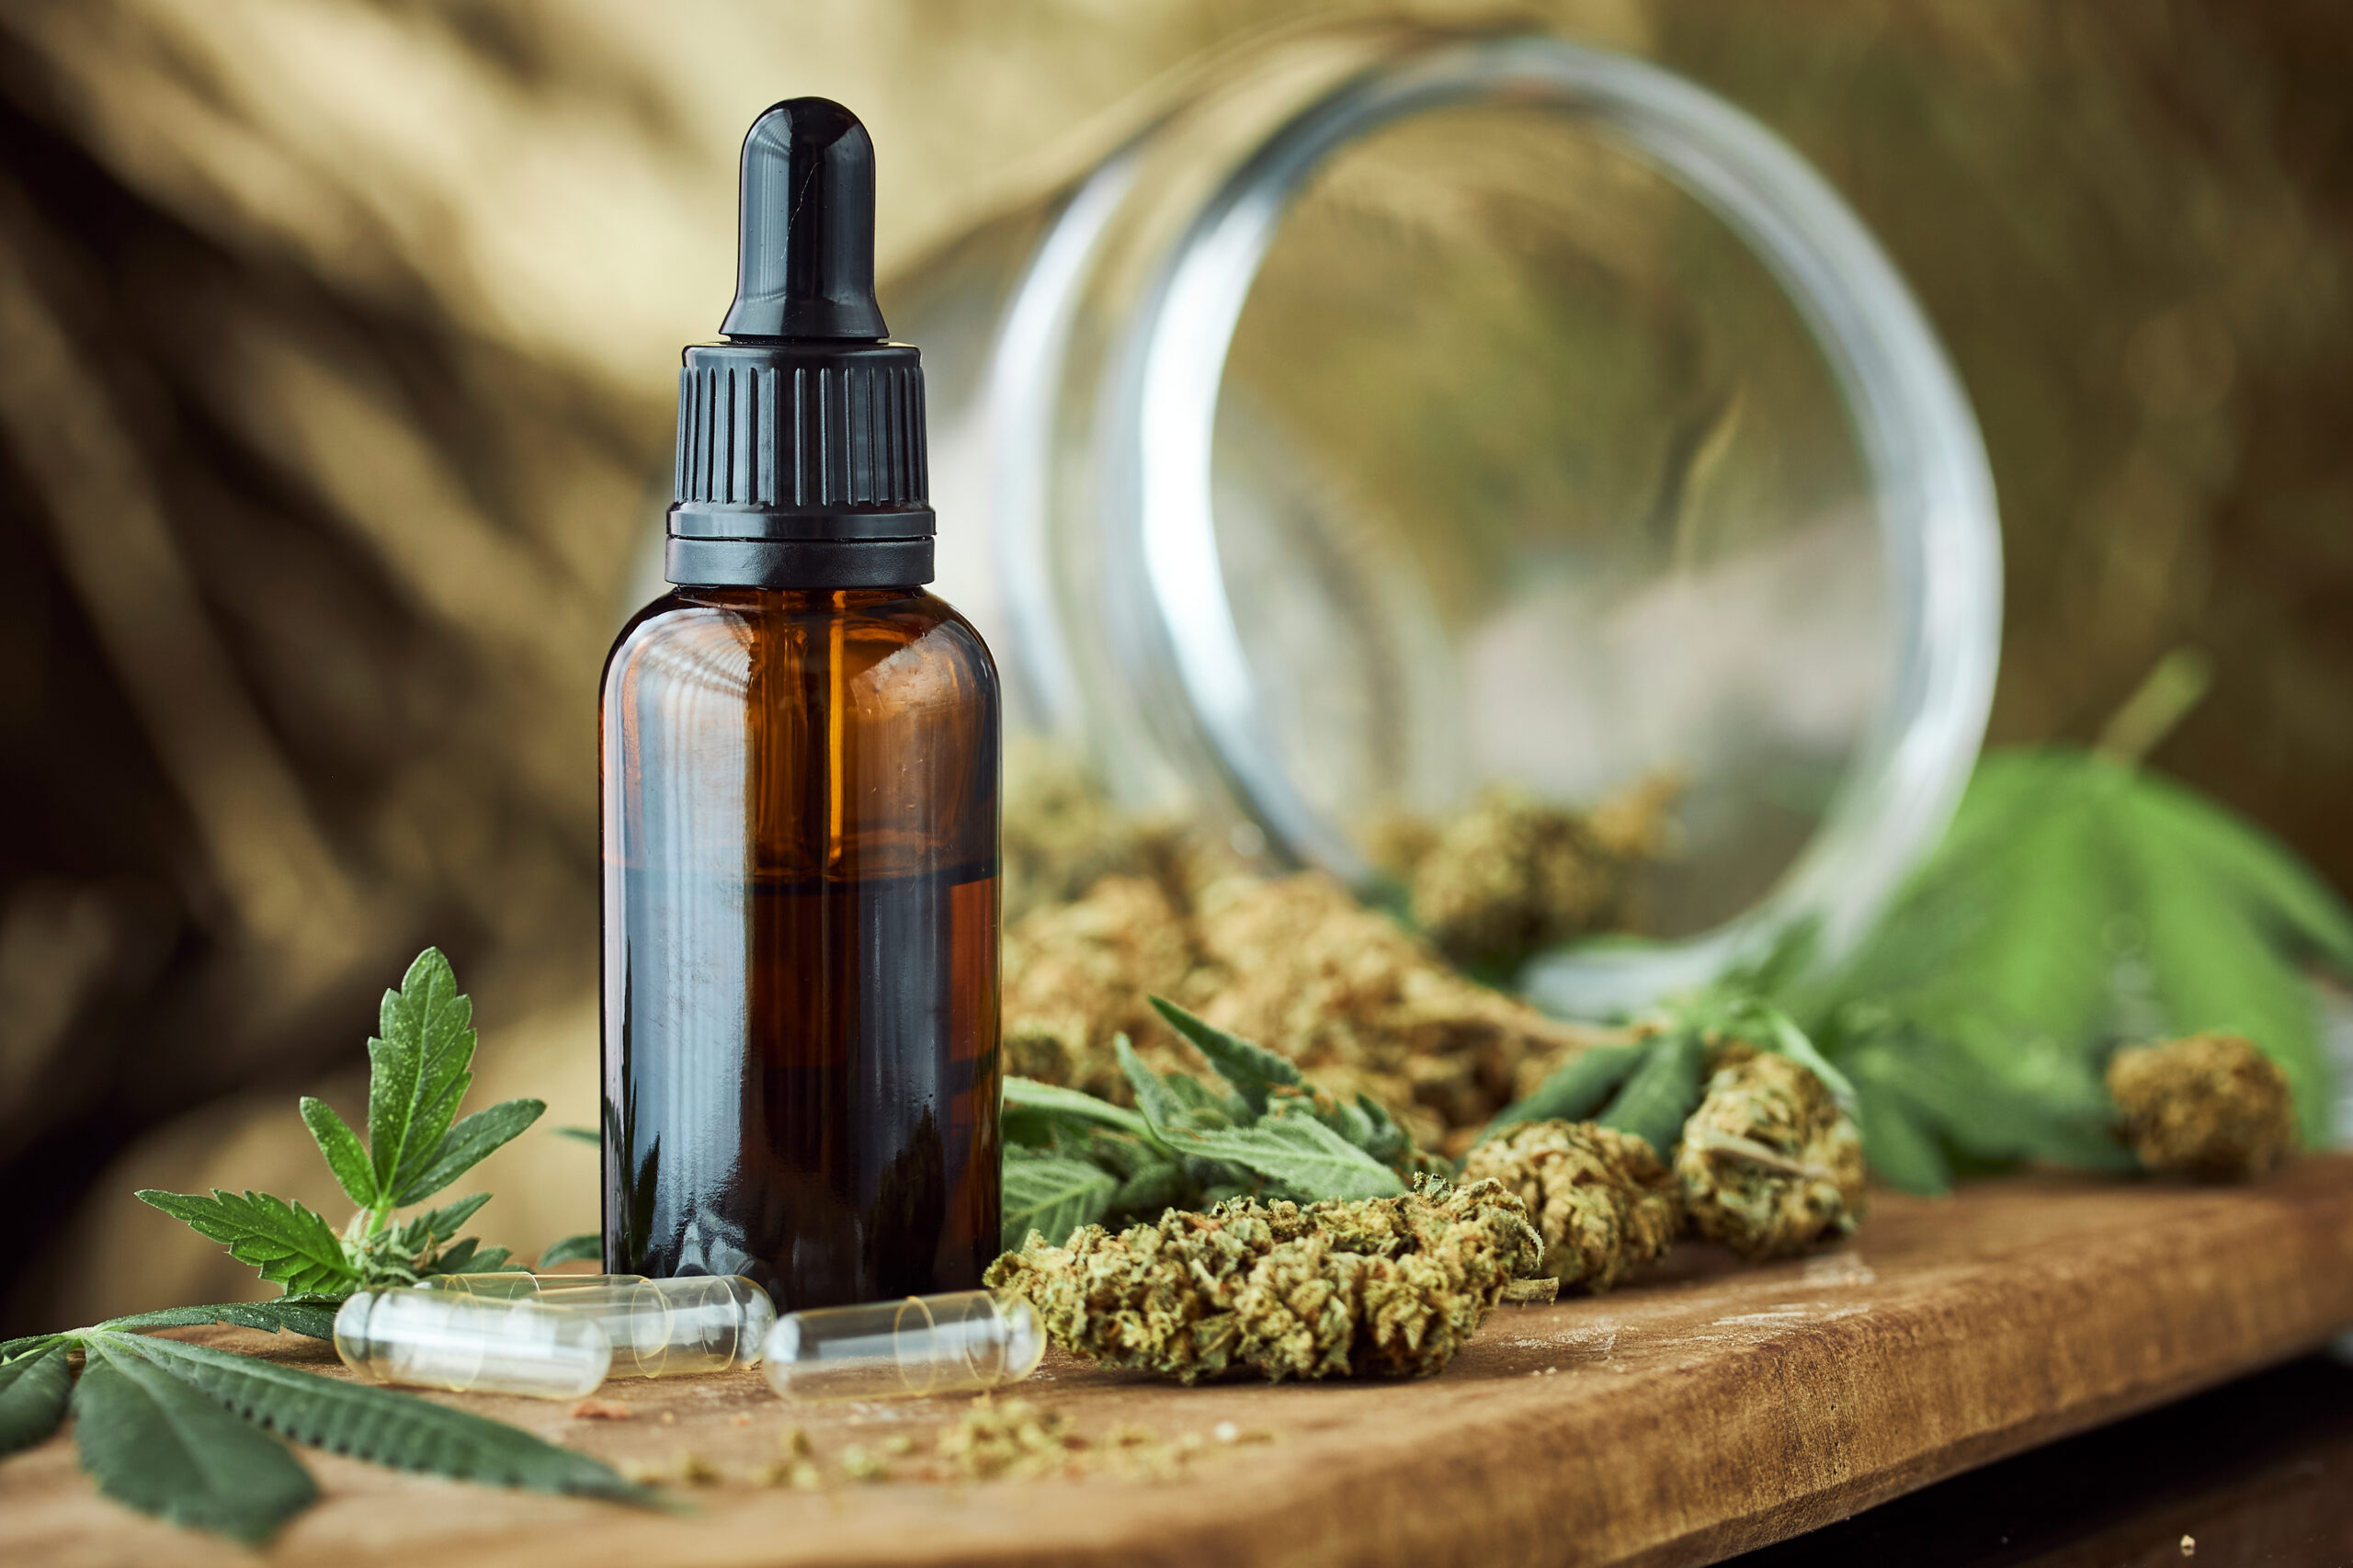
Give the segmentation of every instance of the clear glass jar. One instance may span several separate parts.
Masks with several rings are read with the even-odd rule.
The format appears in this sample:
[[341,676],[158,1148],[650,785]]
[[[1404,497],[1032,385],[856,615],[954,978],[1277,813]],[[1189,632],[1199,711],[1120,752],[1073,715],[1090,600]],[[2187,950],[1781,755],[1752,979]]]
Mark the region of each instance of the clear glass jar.
[[1274,864],[1314,864],[1366,886],[1379,823],[1400,812],[1442,816],[1498,778],[1574,803],[1651,776],[1677,782],[1677,846],[1642,889],[1649,934],[1540,954],[1519,977],[1536,1001],[1569,1014],[1606,1015],[1701,981],[1807,920],[1832,951],[1857,937],[1946,821],[1980,744],[1999,645],[1999,547],[1992,485],[1972,411],[1926,320],[1870,235],[1818,175],[1754,119],[1668,72],[1551,38],[1347,25],[1265,38],[1191,75],[1122,146],[1050,199],[950,244],[887,294],[892,335],[926,349],[942,593],[964,608],[1005,664],[1013,722],[1082,744],[1128,803],[1196,812]]

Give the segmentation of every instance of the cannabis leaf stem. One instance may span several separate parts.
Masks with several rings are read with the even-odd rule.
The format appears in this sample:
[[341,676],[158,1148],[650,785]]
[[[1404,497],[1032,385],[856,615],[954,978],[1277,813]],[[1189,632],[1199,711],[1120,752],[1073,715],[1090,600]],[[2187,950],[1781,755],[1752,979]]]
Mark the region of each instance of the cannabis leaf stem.
[[[381,1002],[379,1035],[368,1042],[371,1068],[366,1142],[324,1100],[304,1096],[299,1113],[355,1213],[340,1233],[305,1204],[264,1193],[140,1191],[138,1198],[217,1241],[286,1292],[274,1301],[169,1308],[0,1344],[0,1456],[44,1439],[74,1411],[81,1461],[103,1492],[139,1510],[258,1544],[317,1495],[312,1478],[272,1433],[380,1463],[493,1483],[643,1502],[648,1495],[601,1463],[494,1422],[403,1393],[330,1379],[199,1345],[141,1336],[132,1330],[215,1323],[331,1339],[337,1305],[355,1290],[415,1283],[427,1275],[511,1268],[507,1251],[457,1233],[490,1199],[482,1192],[400,1219],[529,1127],[545,1109],[538,1099],[512,1099],[459,1119],[476,1043],[470,1006],[443,954],[427,948]],[[546,1256],[582,1256],[583,1238],[571,1238]],[[68,1357],[78,1349],[85,1369],[74,1382]]]

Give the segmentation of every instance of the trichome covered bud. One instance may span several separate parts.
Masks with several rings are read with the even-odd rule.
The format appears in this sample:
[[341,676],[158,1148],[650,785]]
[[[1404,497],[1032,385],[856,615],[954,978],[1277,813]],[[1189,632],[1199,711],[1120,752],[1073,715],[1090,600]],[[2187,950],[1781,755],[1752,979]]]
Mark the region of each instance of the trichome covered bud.
[[1167,1211],[1156,1224],[1134,1226],[1117,1235],[1089,1225],[1056,1247],[1034,1233],[1022,1250],[999,1257],[985,1276],[989,1288],[1027,1297],[1057,1346],[1111,1366],[1148,1370],[1188,1383],[1244,1372],[1268,1379],[1425,1375],[1439,1371],[1469,1338],[1514,1278],[1537,1268],[1543,1250],[1521,1200],[1490,1181],[1459,1185],[1430,1181],[1398,1198],[1307,1204],[1235,1199],[1203,1213]]
[[1176,994],[1211,1023],[1271,1048],[1297,1062],[1310,1079],[1347,1099],[1361,1090],[1387,1106],[1426,1148],[1471,1141],[1478,1128],[1564,1058],[1592,1042],[1593,1031],[1552,1020],[1523,1002],[1462,977],[1430,947],[1386,915],[1363,906],[1345,886],[1320,872],[1270,880],[1228,879],[1203,892],[1192,925],[1203,962]]
[[1513,785],[1492,786],[1469,810],[1440,826],[1410,868],[1411,901],[1415,920],[1437,947],[1457,961],[1512,967],[1531,953],[1564,939],[1625,924],[1634,866],[1656,854],[1676,782],[1663,777],[1647,780],[1586,814],[1552,805]]
[[1006,746],[1001,851],[1005,920],[1009,926],[1034,910],[1073,902],[1108,876],[1149,876],[1153,868],[1145,826],[1118,808],[1092,768],[1078,756],[1051,743],[1030,740],[1010,740]]
[[1697,1229],[1751,1262],[1797,1252],[1825,1235],[1851,1233],[1862,1217],[1866,1170],[1858,1130],[1819,1076],[1784,1054],[1733,1051],[1712,1075],[1701,1103],[1686,1124],[1675,1163],[1687,1209]]
[[2236,1035],[2211,1031],[2160,1044],[2120,1051],[2109,1064],[2106,1080],[2120,1114],[2123,1137],[2143,1166],[2154,1172],[2184,1174],[2203,1180],[2240,1180],[2268,1172],[2283,1163],[2297,1145],[2296,1119],[2290,1085],[2282,1069],[2249,1041]]
[[1586,1122],[1545,1120],[1522,1124],[1474,1149],[1465,1162],[1465,1179],[1493,1178],[1525,1200],[1544,1245],[1541,1271],[1566,1285],[1581,1284],[1597,1292],[1606,1290],[1631,1269],[1664,1256],[1680,1227],[1683,1209],[1676,1179],[1645,1139]]
[[1006,931],[1004,1010],[1006,1064],[1011,1073],[1125,1100],[1127,1085],[1114,1058],[1112,1041],[1122,1033],[1145,1043],[1149,1054],[1174,1065],[1177,1047],[1148,1006],[1149,994],[1176,992],[1193,960],[1181,917],[1156,882],[1142,877],[1115,876],[1103,879],[1076,902],[1040,908]]

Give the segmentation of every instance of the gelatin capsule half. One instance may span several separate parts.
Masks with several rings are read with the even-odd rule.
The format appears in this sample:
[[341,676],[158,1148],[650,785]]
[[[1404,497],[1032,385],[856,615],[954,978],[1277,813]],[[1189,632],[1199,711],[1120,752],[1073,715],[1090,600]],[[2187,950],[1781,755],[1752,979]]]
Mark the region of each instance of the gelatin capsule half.
[[1032,1373],[1043,1353],[1045,1335],[1034,1311],[1026,1301],[976,1290],[793,1312],[779,1318],[766,1339],[765,1362],[767,1380],[779,1395],[796,1399],[876,1398],[984,1391],[1019,1381]]
[[345,1301],[335,1322],[335,1345],[343,1363],[369,1381],[468,1392],[495,1392],[554,1399],[580,1397],[604,1381],[612,1360],[611,1343],[595,1319],[557,1312],[530,1300],[493,1300],[449,1292],[400,1289],[358,1292]]

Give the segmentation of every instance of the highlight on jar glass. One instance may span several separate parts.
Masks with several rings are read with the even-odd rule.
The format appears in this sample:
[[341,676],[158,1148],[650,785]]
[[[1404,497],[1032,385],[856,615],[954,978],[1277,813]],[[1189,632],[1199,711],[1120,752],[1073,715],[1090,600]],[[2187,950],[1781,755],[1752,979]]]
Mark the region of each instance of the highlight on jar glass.
[[777,1314],[768,1295],[756,1284],[741,1277],[687,1276],[657,1280],[638,1275],[541,1275],[507,1272],[433,1277],[421,1283],[430,1290],[461,1293],[483,1300],[530,1300],[548,1309],[594,1321],[613,1347],[610,1375],[655,1377],[707,1374],[756,1364]]
[[767,1335],[765,1356],[767,1378],[779,1395],[793,1399],[887,1398],[986,1391],[1023,1380],[1034,1371],[1043,1353],[1045,1335],[1029,1302],[976,1290],[785,1313]]
[[603,1382],[613,1361],[611,1343],[595,1318],[551,1310],[532,1300],[494,1300],[453,1292],[404,1289],[358,1292],[346,1301],[335,1318],[334,1342],[344,1364],[369,1381],[466,1392],[504,1393],[551,1399],[575,1398],[592,1392]]

